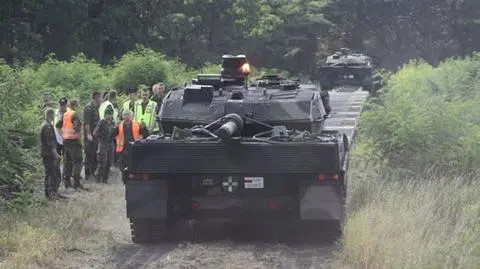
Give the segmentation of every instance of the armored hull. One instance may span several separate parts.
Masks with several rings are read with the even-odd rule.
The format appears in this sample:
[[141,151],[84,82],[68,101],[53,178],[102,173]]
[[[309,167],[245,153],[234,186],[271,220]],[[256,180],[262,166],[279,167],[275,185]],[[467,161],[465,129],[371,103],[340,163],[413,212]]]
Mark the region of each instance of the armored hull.
[[336,87],[345,85],[361,87],[365,90],[369,91],[372,87],[373,81],[373,72],[372,59],[366,55],[358,53],[354,53],[347,49],[343,49],[339,52],[337,52],[327,58],[325,65],[318,69],[318,76],[323,88],[327,90],[330,90]]

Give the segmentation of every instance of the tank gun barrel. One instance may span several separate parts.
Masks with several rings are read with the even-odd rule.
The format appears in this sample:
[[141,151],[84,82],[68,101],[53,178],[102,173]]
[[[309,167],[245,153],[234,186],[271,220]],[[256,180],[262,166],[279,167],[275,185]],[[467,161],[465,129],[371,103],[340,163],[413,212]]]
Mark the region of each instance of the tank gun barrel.
[[224,122],[220,128],[215,131],[215,135],[216,135],[221,139],[224,141],[228,140],[236,133],[238,133],[242,131],[243,127],[243,121],[242,117],[237,114],[233,113],[232,113],[225,116],[221,119],[221,122]]

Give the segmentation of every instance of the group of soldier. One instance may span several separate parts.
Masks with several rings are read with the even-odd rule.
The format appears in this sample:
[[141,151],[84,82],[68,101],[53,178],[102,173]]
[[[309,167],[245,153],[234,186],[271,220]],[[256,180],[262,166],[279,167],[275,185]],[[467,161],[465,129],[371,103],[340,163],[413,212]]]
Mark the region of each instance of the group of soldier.
[[[128,154],[130,142],[141,139],[150,135],[161,133],[162,130],[156,119],[162,103],[165,86],[161,81],[152,87],[153,93],[147,88],[141,90],[140,99],[137,99],[138,88],[134,87],[127,89],[128,99],[120,108],[117,103],[117,93],[114,89],[103,94],[95,90],[91,94],[91,101],[83,108],[83,119],[79,113],[79,100],[69,100],[61,97],[56,108],[45,104],[45,119],[40,131],[41,145],[41,153],[45,170],[45,194],[48,199],[69,199],[58,192],[62,179],[66,189],[71,188],[78,190],[90,191],[82,183],[81,171],[84,165],[85,180],[101,183],[107,183],[112,164],[123,170],[128,164]],[[59,164],[63,158],[63,172]]]

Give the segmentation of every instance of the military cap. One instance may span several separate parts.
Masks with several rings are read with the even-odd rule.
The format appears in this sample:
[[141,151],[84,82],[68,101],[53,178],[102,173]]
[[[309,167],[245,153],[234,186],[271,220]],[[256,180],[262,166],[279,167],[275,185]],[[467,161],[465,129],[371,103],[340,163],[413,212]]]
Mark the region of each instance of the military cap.
[[67,98],[63,97],[59,99],[59,104],[63,106],[66,105],[67,105],[68,101]]

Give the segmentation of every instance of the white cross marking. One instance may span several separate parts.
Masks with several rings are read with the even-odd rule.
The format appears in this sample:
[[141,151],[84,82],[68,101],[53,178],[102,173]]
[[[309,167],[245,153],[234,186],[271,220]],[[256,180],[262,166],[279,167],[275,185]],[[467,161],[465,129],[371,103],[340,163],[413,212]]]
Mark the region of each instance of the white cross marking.
[[228,186],[228,191],[231,192],[233,191],[233,187],[237,187],[238,186],[238,182],[234,182],[232,181],[232,177],[230,177],[232,176],[228,177],[228,181],[227,182],[223,182],[222,184],[225,188],[226,187]]

